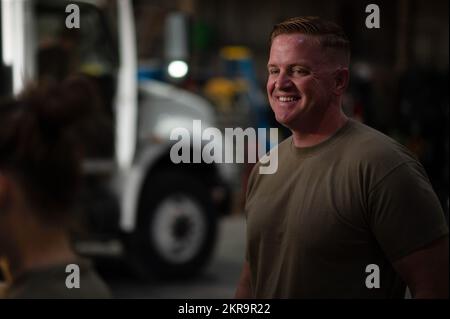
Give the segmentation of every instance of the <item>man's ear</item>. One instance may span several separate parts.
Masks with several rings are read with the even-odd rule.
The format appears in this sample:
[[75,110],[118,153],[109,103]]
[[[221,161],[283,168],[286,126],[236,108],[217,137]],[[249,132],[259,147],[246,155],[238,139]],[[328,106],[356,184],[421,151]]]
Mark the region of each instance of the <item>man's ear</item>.
[[343,95],[348,86],[349,82],[349,72],[348,68],[344,67],[340,68],[335,71],[334,82],[334,93],[337,95]]

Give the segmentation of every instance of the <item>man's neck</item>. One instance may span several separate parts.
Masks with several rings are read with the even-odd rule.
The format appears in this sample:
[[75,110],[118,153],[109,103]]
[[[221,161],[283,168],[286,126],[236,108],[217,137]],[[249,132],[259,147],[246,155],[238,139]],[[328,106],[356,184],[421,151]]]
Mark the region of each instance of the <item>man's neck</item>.
[[321,143],[328,139],[332,136],[342,127],[347,123],[348,117],[344,114],[340,108],[335,111],[329,111],[323,116],[319,118],[309,120],[304,124],[292,131],[294,145],[299,148],[310,147]]

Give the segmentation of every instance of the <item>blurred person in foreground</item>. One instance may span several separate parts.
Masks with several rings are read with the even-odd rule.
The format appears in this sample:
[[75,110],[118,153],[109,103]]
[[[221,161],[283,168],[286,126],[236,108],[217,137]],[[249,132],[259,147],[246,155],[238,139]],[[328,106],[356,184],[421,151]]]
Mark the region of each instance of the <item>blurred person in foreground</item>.
[[299,17],[290,19],[274,26],[271,37],[267,87],[269,102],[278,122],[290,129],[293,135],[278,145],[279,162],[277,172],[271,175],[258,175],[260,162],[254,167],[248,183],[246,203],[247,227],[247,243],[246,258],[236,293],[236,298],[404,298],[407,284],[414,298],[447,298],[449,266],[448,230],[442,209],[422,166],[406,148],[372,128],[346,117],[342,111],[342,99],[349,82],[349,42],[339,25],[314,17]]
[[[81,180],[81,165],[82,149],[77,137],[77,126],[90,116],[96,96],[88,81],[82,77],[69,79],[58,85],[50,84],[31,87],[18,98],[0,103],[0,257],[3,271],[10,279],[3,291],[3,298],[110,298],[109,290],[93,269],[89,262],[77,256],[71,246],[69,235],[70,227],[74,219],[74,209]],[[69,263],[79,265],[80,287],[69,289],[66,285],[66,280],[70,273],[66,273],[66,267]]]

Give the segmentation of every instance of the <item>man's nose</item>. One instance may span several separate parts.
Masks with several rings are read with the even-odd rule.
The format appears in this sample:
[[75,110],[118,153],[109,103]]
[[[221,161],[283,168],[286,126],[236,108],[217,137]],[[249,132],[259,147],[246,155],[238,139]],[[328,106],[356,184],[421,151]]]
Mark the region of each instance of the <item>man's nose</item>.
[[290,88],[293,84],[289,76],[286,72],[280,72],[275,84],[276,89],[280,89],[282,90],[288,88]]

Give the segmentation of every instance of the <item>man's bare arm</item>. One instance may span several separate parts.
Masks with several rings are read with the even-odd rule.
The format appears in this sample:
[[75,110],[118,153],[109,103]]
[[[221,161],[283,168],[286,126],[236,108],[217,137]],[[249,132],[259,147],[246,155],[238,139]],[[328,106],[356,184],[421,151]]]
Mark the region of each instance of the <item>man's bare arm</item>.
[[409,287],[413,298],[449,298],[449,243],[448,236],[444,237],[433,242],[429,245],[406,256],[393,263],[394,267]]
[[249,263],[245,260],[243,267],[240,277],[235,295],[236,300],[237,299],[249,299],[253,298],[251,290],[251,275]]

